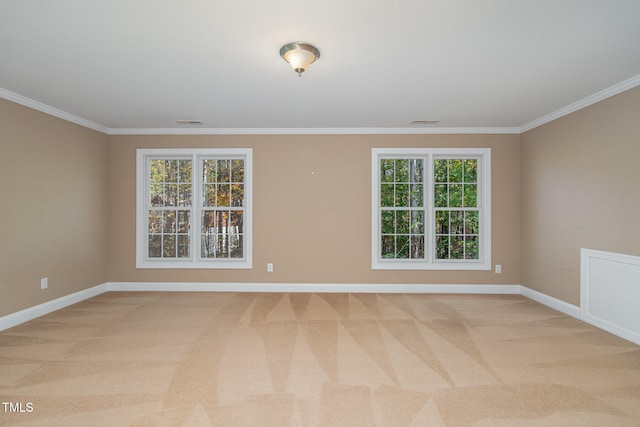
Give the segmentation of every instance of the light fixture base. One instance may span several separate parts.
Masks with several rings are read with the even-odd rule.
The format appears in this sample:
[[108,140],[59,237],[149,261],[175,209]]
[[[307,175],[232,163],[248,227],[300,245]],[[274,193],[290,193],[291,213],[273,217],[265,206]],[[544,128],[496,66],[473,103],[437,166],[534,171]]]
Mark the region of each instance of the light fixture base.
[[280,56],[291,65],[292,69],[300,76],[306,70],[308,66],[316,61],[320,56],[319,50],[314,46],[308,43],[302,42],[294,42],[284,45],[280,50]]

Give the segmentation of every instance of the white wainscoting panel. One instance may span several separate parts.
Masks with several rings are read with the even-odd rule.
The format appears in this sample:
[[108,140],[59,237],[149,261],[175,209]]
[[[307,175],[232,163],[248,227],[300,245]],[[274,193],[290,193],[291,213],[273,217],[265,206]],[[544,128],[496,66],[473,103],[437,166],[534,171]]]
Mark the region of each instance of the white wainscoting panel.
[[640,257],[582,248],[581,253],[581,311],[583,320],[640,345]]

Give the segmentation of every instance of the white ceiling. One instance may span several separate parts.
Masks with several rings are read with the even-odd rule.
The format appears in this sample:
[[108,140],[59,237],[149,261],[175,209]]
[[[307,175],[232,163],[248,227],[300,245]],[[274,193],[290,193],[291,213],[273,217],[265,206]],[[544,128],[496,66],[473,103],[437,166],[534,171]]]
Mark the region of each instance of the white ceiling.
[[[82,119],[115,133],[132,128],[180,128],[175,119],[196,119],[204,124],[196,128],[245,130],[310,128],[317,130],[392,129],[409,131],[423,127],[410,124],[412,120],[440,120],[435,129],[468,128],[521,128],[529,123],[622,82],[630,81],[632,86],[640,84],[640,0],[324,0],[320,1],[264,0],[2,0],[0,7],[0,87],[5,98],[25,98]],[[306,41],[318,47],[322,56],[300,79],[279,56],[280,46],[293,41]]]

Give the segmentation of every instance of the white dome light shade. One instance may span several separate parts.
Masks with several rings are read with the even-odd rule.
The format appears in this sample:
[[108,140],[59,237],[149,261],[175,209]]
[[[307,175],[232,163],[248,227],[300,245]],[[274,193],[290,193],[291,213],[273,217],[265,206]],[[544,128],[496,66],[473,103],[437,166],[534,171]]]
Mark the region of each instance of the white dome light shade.
[[284,60],[288,62],[294,71],[298,73],[299,77],[307,69],[309,65],[316,61],[320,56],[319,50],[313,46],[309,44],[301,42],[294,42],[286,45],[281,48],[280,53]]

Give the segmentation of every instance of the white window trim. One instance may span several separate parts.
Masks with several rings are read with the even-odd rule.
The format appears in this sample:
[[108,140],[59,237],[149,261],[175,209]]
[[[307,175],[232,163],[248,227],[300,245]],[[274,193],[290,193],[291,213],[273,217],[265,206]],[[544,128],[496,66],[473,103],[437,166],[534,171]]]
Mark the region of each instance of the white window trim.
[[[372,269],[389,270],[491,270],[492,266],[491,259],[491,148],[372,148],[372,216],[371,220],[372,234],[371,252]],[[480,236],[479,260],[438,260],[434,259],[435,225],[433,219],[435,210],[433,206],[426,205],[425,228],[425,248],[427,255],[425,260],[409,259],[405,260],[391,259],[380,259],[381,235],[379,227],[380,221],[379,191],[380,175],[379,159],[386,156],[396,156],[400,157],[423,156],[427,157],[424,176],[426,181],[425,190],[425,198],[428,202],[433,200],[433,183],[432,158],[440,156],[455,158],[473,157],[478,159],[479,186],[478,193]]]
[[[246,148],[220,149],[137,149],[136,166],[136,269],[147,269],[152,268],[161,269],[252,269],[252,149]],[[245,163],[245,205],[243,225],[244,229],[244,244],[245,257],[241,259],[200,259],[200,249],[198,245],[201,219],[196,215],[198,199],[197,195],[201,194],[201,184],[198,176],[200,167],[197,158],[206,156],[219,157],[243,156]],[[146,211],[145,199],[147,195],[147,178],[148,158],[156,157],[190,157],[194,159],[192,170],[193,178],[191,226],[191,250],[192,258],[188,260],[180,259],[148,259],[147,250],[148,215]]]

